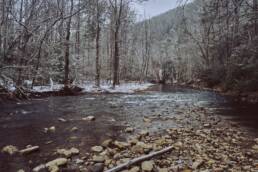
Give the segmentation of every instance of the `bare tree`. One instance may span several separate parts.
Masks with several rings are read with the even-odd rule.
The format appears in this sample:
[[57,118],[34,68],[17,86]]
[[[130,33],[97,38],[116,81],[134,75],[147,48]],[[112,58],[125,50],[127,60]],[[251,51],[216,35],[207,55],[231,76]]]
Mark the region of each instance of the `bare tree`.
[[[64,84],[66,88],[68,88],[70,83],[69,78],[69,63],[70,47],[70,41],[71,29],[72,17],[69,17],[66,24],[66,33],[64,47],[64,52],[65,70]],[[73,0],[70,0],[70,10],[69,14],[71,15],[73,14],[74,2]]]

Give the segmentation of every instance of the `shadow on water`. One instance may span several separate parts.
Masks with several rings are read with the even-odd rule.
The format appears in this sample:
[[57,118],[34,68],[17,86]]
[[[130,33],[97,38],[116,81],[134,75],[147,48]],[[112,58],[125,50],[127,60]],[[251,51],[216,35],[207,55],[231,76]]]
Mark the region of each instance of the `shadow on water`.
[[[0,153],[0,171],[8,172],[12,172],[22,168],[26,171],[30,171],[33,167],[58,157],[54,154],[57,148],[67,148],[75,147],[79,149],[82,156],[89,151],[90,147],[94,145],[99,145],[103,140],[111,138],[124,139],[122,132],[128,124],[135,127],[136,131],[147,129],[154,132],[171,127],[178,127],[175,121],[154,121],[151,125],[145,124],[142,120],[143,116],[160,115],[166,117],[172,117],[180,114],[193,107],[203,107],[209,109],[209,112],[235,122],[239,122],[240,126],[248,128],[252,133],[257,134],[258,128],[258,109],[257,105],[237,104],[226,97],[221,96],[214,92],[194,90],[187,88],[160,85],[154,87],[145,93],[135,94],[93,95],[86,95],[74,97],[51,97],[44,99],[22,102],[15,104],[8,104],[0,105],[0,148],[7,145],[14,145],[21,149],[26,147],[26,145],[36,145],[40,146],[40,152],[25,156],[10,156]],[[96,120],[91,122],[83,121],[82,118],[91,115],[96,116]],[[44,133],[44,128],[48,128],[52,126],[56,126],[56,132],[52,133]],[[67,122],[59,122],[58,117],[67,120]],[[71,131],[72,127],[77,127],[79,131]]]

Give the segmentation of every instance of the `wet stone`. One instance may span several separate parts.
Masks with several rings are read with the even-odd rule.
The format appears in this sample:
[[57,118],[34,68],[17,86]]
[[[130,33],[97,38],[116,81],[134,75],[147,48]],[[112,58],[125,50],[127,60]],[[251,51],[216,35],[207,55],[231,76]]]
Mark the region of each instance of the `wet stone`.
[[111,144],[112,143],[112,139],[107,139],[109,140],[105,140],[101,145],[104,147],[109,147]]
[[98,163],[94,164],[94,165],[89,167],[88,170],[88,172],[103,172],[104,170],[104,164],[102,163]]
[[12,155],[16,154],[18,151],[17,147],[16,147],[12,145],[7,145],[9,146],[5,146],[2,150],[1,152],[4,153],[8,153],[6,154]]
[[153,170],[154,166],[154,162],[152,161],[145,161],[141,164],[141,168],[143,171],[150,172]]
[[91,148],[92,153],[93,152],[95,152],[99,153],[103,151],[103,147],[101,146],[95,146]]
[[65,158],[60,158],[56,159],[47,163],[46,166],[50,172],[58,172],[59,170],[59,166],[62,166],[67,164],[68,160]]
[[130,128],[126,128],[125,131],[125,132],[130,133],[132,133],[134,130],[134,128],[128,127]]
[[128,171],[131,172],[139,172],[140,170],[140,168],[138,167],[133,167]]
[[94,121],[95,119],[95,117],[93,116],[88,116],[84,118],[81,119],[84,121]]
[[79,154],[79,150],[76,148],[72,148],[70,149],[57,149],[57,153],[61,155],[63,155],[67,157],[71,157],[71,156]]
[[94,155],[92,160],[93,162],[102,163],[106,160],[105,159],[103,156],[100,156]]

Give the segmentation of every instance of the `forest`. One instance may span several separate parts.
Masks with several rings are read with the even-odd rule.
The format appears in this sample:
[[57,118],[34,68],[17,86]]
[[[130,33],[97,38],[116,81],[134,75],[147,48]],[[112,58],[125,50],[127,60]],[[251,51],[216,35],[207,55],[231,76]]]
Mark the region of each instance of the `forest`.
[[98,1],[92,0],[56,1],[2,0],[1,5],[1,29],[0,44],[1,49],[0,56],[1,64],[0,69],[1,85],[7,87],[11,85],[29,87],[40,85],[48,85],[51,79],[54,83],[63,84],[67,86],[72,83],[77,84],[87,81],[94,81],[98,88],[101,81],[112,82],[113,86],[118,85],[120,80],[125,81],[137,81],[142,82],[147,81],[177,83],[192,83],[197,81],[208,87],[218,87],[225,91],[234,89],[239,92],[257,91],[257,53],[256,48],[257,36],[257,6],[256,1],[241,0],[237,1],[205,1],[199,0],[189,3],[181,2],[179,7],[158,16],[139,22],[136,18],[136,12],[133,7],[134,1]]
[[157,15],[150,17],[145,13],[140,15],[136,7],[145,7],[149,3],[155,4],[157,9],[167,0],[130,0],[0,0],[0,171],[7,172],[59,172],[120,172],[206,172],[241,171],[254,172],[258,170],[258,90],[258,0],[172,0],[176,5]]

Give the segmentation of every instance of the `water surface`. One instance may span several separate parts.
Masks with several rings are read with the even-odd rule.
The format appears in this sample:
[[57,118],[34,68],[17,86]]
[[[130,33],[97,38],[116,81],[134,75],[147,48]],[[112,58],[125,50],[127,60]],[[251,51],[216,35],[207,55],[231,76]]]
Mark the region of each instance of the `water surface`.
[[[148,130],[152,132],[159,132],[165,129],[173,127],[181,127],[179,123],[172,119],[178,117],[184,113],[191,113],[194,109],[205,108],[209,114],[223,118],[233,122],[237,122],[240,126],[248,130],[251,135],[258,136],[258,107],[254,105],[236,103],[225,97],[213,92],[207,91],[200,91],[191,89],[167,86],[156,86],[147,92],[135,94],[119,94],[87,95],[72,97],[54,97],[10,104],[4,104],[0,105],[0,148],[6,145],[15,145],[20,149],[24,148],[28,145],[36,145],[40,146],[40,152],[25,156],[15,156],[11,157],[0,153],[0,171],[10,172],[20,169],[29,170],[37,165],[41,164],[58,157],[55,153],[57,148],[68,148],[75,147],[81,150],[81,156],[85,156],[91,146],[97,145],[106,139],[110,138],[123,140],[126,136],[123,131],[127,126],[133,126],[137,131],[144,130]],[[170,120],[154,120],[151,124],[143,122],[143,117],[154,118],[158,116],[161,119],[169,118]],[[90,115],[96,116],[96,120],[92,122],[83,121],[82,118]],[[56,133],[44,133],[44,128],[48,128],[52,126],[56,127]],[[79,131],[75,132],[71,131],[72,127],[77,127]],[[60,122],[57,118],[62,118],[67,120],[67,122]],[[189,120],[188,125],[193,125]]]

